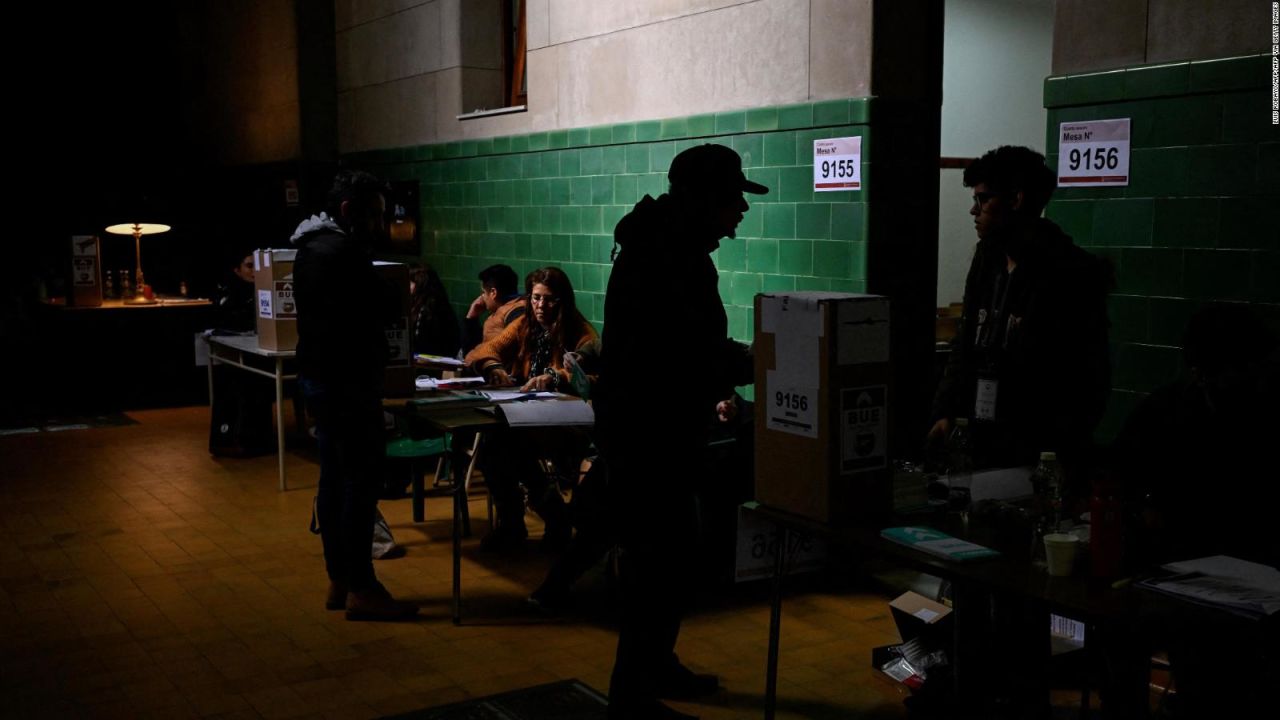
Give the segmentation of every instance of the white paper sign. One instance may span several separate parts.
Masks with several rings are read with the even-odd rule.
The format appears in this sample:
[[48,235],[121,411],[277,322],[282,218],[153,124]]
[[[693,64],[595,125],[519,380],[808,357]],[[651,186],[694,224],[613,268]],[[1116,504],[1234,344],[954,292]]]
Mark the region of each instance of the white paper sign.
[[773,370],[767,370],[767,398],[757,398],[758,403],[762,399],[766,406],[767,429],[780,431],[811,438],[818,438],[818,391],[816,387],[802,387],[784,383]]
[[[735,580],[740,582],[773,577],[782,534],[776,524],[740,507],[738,511],[738,527],[736,547]],[[786,559],[786,570],[791,574],[821,569],[825,564],[827,554],[825,545],[821,540],[792,531],[788,536],[788,545]]]
[[274,317],[273,308],[273,292],[269,289],[260,289],[257,291],[258,301],[258,311],[259,317],[266,318],[270,318]]
[[1061,123],[1059,134],[1058,187],[1094,187],[1125,186],[1129,185],[1130,141],[1130,118],[1097,121]]
[[819,192],[846,191],[855,191],[860,189],[860,171],[861,137],[854,137],[814,140],[814,160],[813,165],[814,191]]

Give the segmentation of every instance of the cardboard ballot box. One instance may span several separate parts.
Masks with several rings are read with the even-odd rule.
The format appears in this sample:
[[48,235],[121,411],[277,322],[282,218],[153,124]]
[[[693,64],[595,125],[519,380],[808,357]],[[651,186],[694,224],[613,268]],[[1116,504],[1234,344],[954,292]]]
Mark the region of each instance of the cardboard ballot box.
[[408,397],[415,392],[415,371],[410,347],[411,331],[409,324],[410,306],[408,266],[400,263],[376,261],[373,268],[394,295],[397,310],[385,329],[389,351],[384,394],[389,397]]
[[756,394],[755,495],[759,503],[828,524],[847,525],[873,520],[891,511],[892,491],[888,461],[889,301],[880,296],[825,292],[800,292],[784,294],[759,294],[755,301],[755,390]]
[[261,249],[254,251],[255,287],[258,308],[256,326],[259,348],[275,351],[291,351],[296,349],[297,339],[297,314],[293,290],[293,267],[296,250]]

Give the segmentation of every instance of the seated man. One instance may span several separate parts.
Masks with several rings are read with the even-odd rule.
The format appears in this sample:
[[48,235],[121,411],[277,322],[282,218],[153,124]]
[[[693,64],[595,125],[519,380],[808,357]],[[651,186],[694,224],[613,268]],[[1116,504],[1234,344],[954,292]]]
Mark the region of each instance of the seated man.
[[[571,371],[564,365],[565,352],[581,350],[599,337],[593,327],[577,309],[572,286],[563,271],[553,266],[536,270],[528,275],[524,314],[493,339],[478,346],[466,356],[467,366],[493,386],[518,386],[523,390],[575,392]],[[585,438],[579,433],[554,433],[499,430],[490,433],[482,458],[487,484],[497,507],[498,527],[485,538],[481,546],[489,550],[521,542],[527,536],[522,495],[518,484],[523,479],[528,487],[531,505],[548,524],[546,537],[553,543],[566,543],[571,532],[558,491],[550,486],[535,461],[552,453],[548,443],[567,441],[585,451]]]
[[[503,264],[495,264],[479,272],[482,292],[472,302],[463,321],[462,350],[468,353],[482,342],[489,342],[498,336],[503,330],[526,312],[526,303],[517,288],[517,275],[511,267]],[[479,317],[486,311],[490,314],[485,320],[482,329]]]

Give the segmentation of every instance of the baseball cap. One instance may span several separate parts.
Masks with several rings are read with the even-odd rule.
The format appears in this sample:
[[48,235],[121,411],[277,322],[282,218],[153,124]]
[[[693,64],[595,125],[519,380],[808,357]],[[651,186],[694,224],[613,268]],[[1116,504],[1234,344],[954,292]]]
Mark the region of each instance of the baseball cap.
[[738,190],[754,194],[767,194],[770,190],[765,186],[748,180],[742,170],[741,157],[731,148],[717,144],[704,144],[684,150],[673,158],[668,174],[668,180],[674,185],[707,190]]

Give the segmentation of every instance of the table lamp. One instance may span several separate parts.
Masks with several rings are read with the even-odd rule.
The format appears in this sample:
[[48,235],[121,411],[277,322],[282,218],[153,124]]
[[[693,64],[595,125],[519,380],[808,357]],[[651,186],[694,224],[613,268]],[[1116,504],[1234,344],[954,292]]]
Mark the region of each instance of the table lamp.
[[141,263],[140,246],[140,239],[142,235],[157,234],[169,231],[171,229],[169,225],[150,223],[127,223],[110,226],[104,229],[107,233],[122,235],[132,235],[135,240],[136,269],[135,274],[135,294],[133,298],[124,300],[128,304],[156,304],[154,297],[148,298],[145,292],[146,287]]

